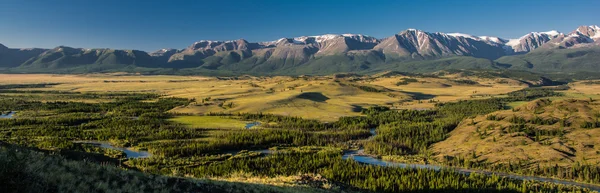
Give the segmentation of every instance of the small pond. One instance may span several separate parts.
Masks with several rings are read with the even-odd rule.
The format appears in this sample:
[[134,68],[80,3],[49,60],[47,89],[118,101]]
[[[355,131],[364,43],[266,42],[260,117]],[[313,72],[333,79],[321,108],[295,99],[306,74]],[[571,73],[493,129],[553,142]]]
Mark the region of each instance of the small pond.
[[260,122],[252,122],[250,123],[246,123],[246,124],[245,128],[248,129],[249,129],[256,126],[260,125]]

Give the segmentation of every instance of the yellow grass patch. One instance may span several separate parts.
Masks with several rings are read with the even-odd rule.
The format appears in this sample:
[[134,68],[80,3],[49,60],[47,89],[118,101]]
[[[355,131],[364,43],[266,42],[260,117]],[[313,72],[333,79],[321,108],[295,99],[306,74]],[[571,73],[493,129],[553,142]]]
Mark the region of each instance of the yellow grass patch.
[[211,116],[180,116],[173,118],[169,119],[169,120],[187,125],[187,126],[197,128],[203,128],[224,129],[244,129],[246,125],[246,122],[237,119],[225,117]]
[[[592,164],[600,164],[600,128],[582,128],[582,124],[586,121],[595,122],[600,112],[600,103],[596,101],[568,99],[551,101],[545,100],[538,100],[518,106],[513,110],[500,111],[492,113],[496,118],[488,120],[488,115],[481,116],[471,119],[463,120],[457,128],[451,132],[449,138],[432,146],[433,154],[441,158],[447,156],[470,158],[475,154],[477,160],[493,163],[504,163],[522,161],[527,161],[535,163],[568,166],[576,162]],[[540,135],[537,139],[522,132],[511,132],[508,128],[519,124],[510,121],[514,117],[530,120],[537,118],[552,119],[558,121],[552,125],[536,124],[528,122],[524,125],[543,131],[563,131],[563,136],[549,135]],[[567,121],[568,125],[562,125],[561,118]]]
[[[260,112],[291,116],[297,116],[325,121],[334,121],[343,116],[353,116],[360,115],[360,109],[376,105],[382,105],[403,109],[410,109],[433,108],[436,102],[449,102],[459,100],[501,97],[506,93],[524,88],[526,85],[510,79],[492,79],[456,77],[428,78],[399,76],[357,79],[353,78],[313,77],[240,77],[228,79],[220,79],[213,77],[189,76],[143,76],[111,74],[70,75],[26,74],[0,74],[0,84],[60,83],[59,85],[43,88],[34,88],[28,90],[51,90],[85,92],[148,92],[160,94],[166,97],[178,97],[196,99],[196,102],[184,107],[173,108],[172,112],[199,114],[203,114],[211,112],[225,112],[230,113],[243,112],[256,113]],[[581,97],[595,96],[593,89],[574,83],[573,90],[566,91],[574,94],[581,93]],[[377,88],[383,92],[368,92],[357,87],[361,85]],[[403,78],[413,78],[418,80],[405,85],[395,85]],[[457,82],[453,80],[470,80],[478,84],[466,84]]]

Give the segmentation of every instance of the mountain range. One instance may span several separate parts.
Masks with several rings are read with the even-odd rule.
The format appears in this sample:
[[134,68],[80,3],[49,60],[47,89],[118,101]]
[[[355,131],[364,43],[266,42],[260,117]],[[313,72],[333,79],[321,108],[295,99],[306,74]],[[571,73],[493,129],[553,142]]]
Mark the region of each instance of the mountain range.
[[163,49],[150,53],[138,50],[94,49],[75,48],[62,46],[51,49],[13,49],[0,44],[0,70],[7,72],[22,73],[26,72],[39,73],[79,73],[120,71],[150,73],[216,74],[280,74],[284,75],[315,74],[326,74],[344,72],[374,72],[392,70],[414,72],[428,72],[447,69],[505,69],[524,70],[536,72],[557,72],[600,71],[600,27],[595,26],[581,26],[569,33],[554,31],[529,33],[517,39],[506,39],[488,36],[474,36],[470,34],[430,32],[414,29],[405,30],[386,38],[381,39],[359,34],[332,34],[283,38],[268,42],[249,42],[243,39],[228,41],[198,41],[183,49]]

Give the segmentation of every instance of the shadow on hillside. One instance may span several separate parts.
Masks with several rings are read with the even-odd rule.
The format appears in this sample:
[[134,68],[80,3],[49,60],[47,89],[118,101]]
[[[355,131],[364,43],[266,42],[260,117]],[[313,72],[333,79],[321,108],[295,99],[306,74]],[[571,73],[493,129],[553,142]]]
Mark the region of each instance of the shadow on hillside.
[[362,111],[364,108],[362,106],[358,105],[351,105],[352,107],[352,112],[362,112]]
[[316,102],[324,102],[331,99],[319,92],[304,92],[297,96],[297,98],[310,100]]
[[419,92],[399,91],[401,92],[410,95],[413,99],[418,100],[427,100],[432,99],[438,95],[427,94]]

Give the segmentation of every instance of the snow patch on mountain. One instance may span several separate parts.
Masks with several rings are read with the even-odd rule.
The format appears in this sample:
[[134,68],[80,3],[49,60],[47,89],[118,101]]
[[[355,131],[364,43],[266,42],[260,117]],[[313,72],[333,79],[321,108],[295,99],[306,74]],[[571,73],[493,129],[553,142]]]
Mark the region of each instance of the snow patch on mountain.
[[323,34],[325,35],[309,36],[304,36],[296,37],[292,38],[295,44],[305,44],[318,43],[320,44],[327,41],[332,40],[339,38],[349,38],[365,42],[375,42],[379,41],[377,39],[373,37],[360,34],[340,34],[342,35],[334,34]]
[[317,36],[313,36],[315,39],[317,43],[321,43],[325,41],[334,39],[339,37],[343,37],[344,36],[333,34],[324,34],[326,35]]
[[578,33],[572,33],[571,35],[570,33],[568,37],[572,37],[577,38],[582,36],[582,34]]
[[540,32],[540,34],[544,34],[555,37],[556,36],[560,35],[561,33],[555,30],[551,30],[551,31],[544,32]]
[[233,40],[223,41],[219,41],[205,40],[201,40],[194,43],[195,44],[203,43],[214,44],[229,43],[234,42]]
[[479,40],[479,38],[468,34],[458,33],[447,33],[447,35],[455,37],[461,37],[468,38],[476,40]]
[[487,42],[492,42],[498,44],[504,44],[509,41],[502,39],[498,37],[484,36],[483,36],[478,37],[482,40],[483,40]]
[[304,36],[292,38],[294,39],[294,43],[301,44],[308,43],[312,43],[311,40],[313,40],[317,43],[321,43],[328,40],[334,39],[339,37],[343,37],[344,36],[333,34],[323,34],[325,35],[313,36]]
[[513,47],[518,45],[520,44],[520,40],[522,39],[509,39],[509,40],[505,45]]

